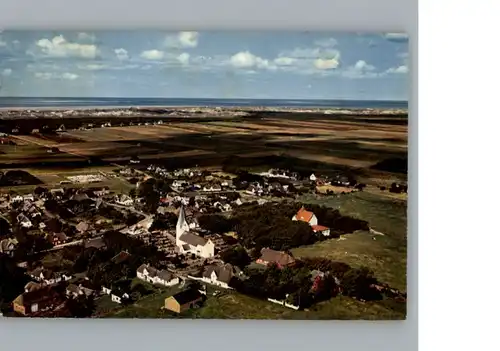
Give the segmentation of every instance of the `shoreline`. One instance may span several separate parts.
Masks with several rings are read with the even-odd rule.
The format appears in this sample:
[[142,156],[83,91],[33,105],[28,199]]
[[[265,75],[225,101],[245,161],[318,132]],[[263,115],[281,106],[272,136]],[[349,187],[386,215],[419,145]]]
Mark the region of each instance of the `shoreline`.
[[86,117],[117,117],[121,116],[138,117],[152,117],[150,116],[163,117],[190,114],[196,114],[200,117],[204,114],[209,116],[224,115],[243,116],[258,112],[283,113],[309,113],[329,115],[356,115],[379,116],[395,116],[408,115],[408,109],[372,108],[338,108],[317,107],[313,108],[297,107],[278,107],[256,106],[226,106],[220,107],[198,106],[97,106],[77,106],[71,107],[67,106],[63,107],[53,106],[42,106],[40,107],[0,107],[0,119],[19,117],[27,118],[28,117],[81,117],[84,113]]

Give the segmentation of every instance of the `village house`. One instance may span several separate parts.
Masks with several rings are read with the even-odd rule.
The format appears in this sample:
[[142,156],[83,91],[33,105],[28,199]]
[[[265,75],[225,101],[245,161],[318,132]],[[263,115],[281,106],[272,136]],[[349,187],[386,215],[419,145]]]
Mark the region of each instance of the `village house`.
[[245,193],[250,194],[248,195],[260,196],[263,194],[263,190],[260,186],[251,184],[245,191]]
[[165,299],[164,309],[172,311],[176,313],[180,313],[190,309],[201,305],[204,299],[204,295],[198,290],[194,289],[187,289]]
[[23,201],[24,198],[22,197],[24,196],[18,195],[17,196],[11,197],[10,202],[12,203],[19,202]]
[[21,226],[25,228],[29,228],[32,227],[32,223],[29,219],[24,213],[20,213],[16,218],[18,222]]
[[81,233],[84,233],[89,230],[89,226],[90,227],[88,223],[84,221],[80,221],[76,227],[76,230]]
[[318,220],[314,213],[306,210],[303,206],[292,218],[293,221],[302,221],[307,223],[312,226],[318,224]]
[[110,294],[111,296],[111,300],[116,303],[121,304],[129,299],[130,297],[128,290],[123,288],[114,288],[116,289],[112,289]]
[[17,239],[13,238],[8,238],[6,239],[2,239],[0,242],[0,253],[6,254],[7,255],[11,257],[13,256],[18,243]]
[[43,287],[45,285],[31,281],[25,285],[24,290],[26,292],[30,292],[34,291]]
[[270,264],[276,264],[279,268],[283,268],[287,266],[291,266],[295,264],[295,259],[291,255],[284,252],[278,251],[273,250],[268,248],[261,249],[261,257],[255,262],[266,266]]
[[46,286],[29,292],[25,292],[17,297],[13,302],[13,310],[18,313],[27,316],[40,312],[54,309],[63,304],[64,304],[64,297],[55,289],[51,286]]
[[125,206],[131,206],[134,204],[134,200],[129,196],[125,194],[121,194],[121,195],[115,197],[115,202],[120,205]]
[[181,254],[188,254],[190,253],[205,258],[213,257],[215,253],[215,246],[213,242],[209,239],[208,240],[190,231],[191,228],[187,222],[185,213],[183,205],[181,206],[176,227],[176,245],[178,249]]
[[165,270],[158,270],[153,267],[148,266],[150,265],[142,264],[137,270],[137,277],[142,280],[149,282],[153,284],[160,284],[166,286],[173,286],[179,284],[179,278],[174,276],[172,273]]
[[292,218],[293,221],[302,221],[307,223],[311,226],[312,230],[316,233],[320,233],[325,236],[329,236],[330,234],[330,229],[327,227],[320,225],[318,225],[318,220],[314,213],[306,210],[303,206]]
[[76,298],[80,296],[90,297],[95,295],[95,291],[92,289],[87,288],[83,286],[82,285],[82,284],[77,285],[75,284],[69,284],[66,289],[66,294],[67,296],[72,298]]
[[309,179],[312,181],[316,181],[317,179],[317,178],[314,173],[310,175]]
[[205,267],[200,280],[209,284],[219,286],[223,288],[230,289],[229,284],[232,278],[240,274],[242,272],[230,264],[225,264],[223,265],[210,265]]
[[51,234],[48,234],[45,238],[55,246],[63,244],[67,242],[68,242],[68,237],[63,233],[55,233]]
[[69,281],[72,277],[63,273],[58,272],[54,272],[50,270],[43,267],[40,267],[28,273],[30,274],[28,275],[36,281],[41,283],[45,285],[50,285],[58,283],[62,281]]

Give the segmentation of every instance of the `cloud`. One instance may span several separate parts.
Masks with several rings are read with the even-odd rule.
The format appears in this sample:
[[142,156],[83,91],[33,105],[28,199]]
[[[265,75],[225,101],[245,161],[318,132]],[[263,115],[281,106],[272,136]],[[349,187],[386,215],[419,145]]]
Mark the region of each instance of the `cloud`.
[[117,48],[119,49],[115,49],[114,52],[119,60],[127,60],[129,58],[127,50],[123,48]]
[[90,59],[94,59],[98,53],[98,49],[96,45],[90,44],[83,44],[72,42],[68,42],[62,35],[58,35],[51,39],[44,38],[37,41],[36,45],[38,49],[40,49],[43,54],[50,57],[76,57]]
[[289,66],[293,65],[296,61],[296,59],[295,58],[287,57],[279,57],[275,59],[274,58],[274,63],[279,66]]
[[163,59],[164,55],[165,54],[161,51],[154,49],[152,50],[147,50],[142,52],[140,56],[145,59],[150,60],[159,60]]
[[4,47],[7,46],[7,42],[3,41],[0,37],[0,47]]
[[184,65],[190,64],[189,63],[190,56],[189,53],[181,53],[177,58],[180,63]]
[[7,68],[3,70],[2,73],[3,76],[10,76],[12,73],[12,69],[8,68]]
[[46,80],[55,79],[74,80],[80,77],[76,74],[67,72],[62,74],[58,74],[49,72],[35,72],[34,76],[37,78]]
[[322,70],[326,70],[335,69],[339,66],[339,62],[338,60],[334,58],[330,59],[323,59],[319,58],[314,61],[314,65],[317,69]]
[[356,62],[354,66],[353,65],[354,70],[361,72],[369,71],[373,71],[375,68],[374,66],[369,64],[365,61],[364,60],[360,60]]
[[66,73],[68,72],[64,73],[63,72],[62,78],[65,79],[70,80],[74,80],[78,78],[79,76],[77,74],[71,73]]
[[246,69],[253,68],[269,68],[270,66],[269,61],[253,54],[248,51],[243,51],[233,55],[230,59],[230,63],[233,67]]
[[407,74],[409,70],[407,65],[402,65],[401,66],[390,68],[386,71],[386,73],[393,74]]
[[405,33],[385,33],[384,37],[387,40],[395,42],[407,42],[409,38],[407,34]]
[[337,45],[337,40],[333,38],[324,38],[314,41],[315,45],[323,47],[332,47]]
[[184,31],[179,33],[176,35],[168,35],[165,40],[165,46],[172,48],[192,48],[197,47],[198,43],[199,33],[192,31]]
[[100,70],[107,68],[107,66],[103,64],[88,64],[86,65],[77,65],[77,68],[83,70],[95,71]]

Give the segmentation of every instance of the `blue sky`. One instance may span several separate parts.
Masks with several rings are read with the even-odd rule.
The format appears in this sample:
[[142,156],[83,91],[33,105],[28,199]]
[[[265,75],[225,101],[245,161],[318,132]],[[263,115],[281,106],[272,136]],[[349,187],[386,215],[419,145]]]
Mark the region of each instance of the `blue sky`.
[[409,84],[408,49],[408,36],[398,33],[366,34],[334,32],[196,32],[192,31],[172,32],[146,30],[138,31],[5,31],[0,32],[0,96],[53,97],[143,97],[242,98],[407,100]]

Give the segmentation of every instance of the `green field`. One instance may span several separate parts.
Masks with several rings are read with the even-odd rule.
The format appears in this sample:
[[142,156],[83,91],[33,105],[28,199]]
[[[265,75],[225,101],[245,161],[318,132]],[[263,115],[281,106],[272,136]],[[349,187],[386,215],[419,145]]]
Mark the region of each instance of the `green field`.
[[358,192],[335,197],[331,196],[318,198],[313,195],[302,196],[299,201],[306,203],[313,203],[339,209],[341,213],[359,218],[368,221],[371,228],[385,235],[374,235],[368,232],[360,231],[342,236],[340,239],[332,239],[293,249],[292,253],[297,257],[325,257],[347,263],[354,266],[365,265],[374,271],[376,276],[381,282],[386,283],[402,291],[406,291],[407,233],[407,214],[406,201],[379,196],[366,192]]

